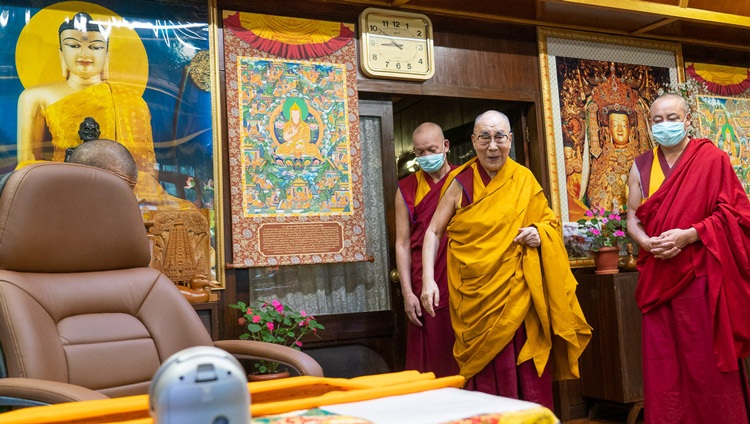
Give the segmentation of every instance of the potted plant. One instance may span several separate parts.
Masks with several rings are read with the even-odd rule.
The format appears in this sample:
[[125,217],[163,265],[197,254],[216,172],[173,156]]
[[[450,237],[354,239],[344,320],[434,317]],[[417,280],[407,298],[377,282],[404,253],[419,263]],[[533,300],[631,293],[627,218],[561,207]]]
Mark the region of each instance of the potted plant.
[[[308,314],[303,310],[298,311],[283,305],[278,299],[268,300],[256,300],[253,304],[248,305],[241,301],[234,304],[229,304],[230,308],[239,310],[244,314],[238,320],[238,324],[248,330],[238,337],[243,340],[252,340],[278,344],[300,350],[302,343],[301,338],[310,333],[318,335],[318,331],[325,329],[313,316]],[[278,362],[263,360],[255,361],[256,374],[263,375],[276,374],[280,372]],[[281,374],[289,375],[287,370]],[[252,375],[248,377],[252,379]]]
[[608,211],[603,208],[598,209],[590,209],[585,212],[586,217],[577,221],[579,229],[591,240],[594,259],[597,270],[596,274],[602,274],[615,273],[619,272],[618,268],[620,244],[628,241],[626,230],[626,224],[619,211]]

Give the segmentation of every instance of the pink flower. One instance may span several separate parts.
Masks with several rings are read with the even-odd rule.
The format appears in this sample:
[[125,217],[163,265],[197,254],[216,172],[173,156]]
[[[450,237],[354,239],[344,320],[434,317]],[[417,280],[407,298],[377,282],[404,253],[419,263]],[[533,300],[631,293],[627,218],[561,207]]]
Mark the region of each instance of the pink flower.
[[605,212],[605,210],[602,206],[602,209],[601,207],[598,213],[600,216],[604,216]]
[[303,317],[307,316],[306,312],[303,310],[301,310],[300,313],[301,316]]
[[257,323],[261,321],[261,317],[258,315],[254,315],[252,318],[253,323]]
[[593,212],[591,210],[587,210],[585,213],[585,215],[589,217],[593,217]]
[[610,221],[606,218],[602,218],[601,220],[602,224],[605,224]]
[[299,347],[303,346],[302,345],[302,342],[300,341],[296,341],[295,344]]
[[243,326],[245,326],[247,323],[247,321],[245,317],[240,317],[238,320],[238,325]]
[[621,230],[618,230],[614,232],[614,236],[617,237],[625,237],[625,232]]
[[272,305],[276,310],[279,314],[282,314],[284,310],[284,306],[277,300],[276,299],[272,301]]
[[245,313],[247,314],[251,314],[253,313],[252,308],[248,307]]
[[620,218],[621,220],[620,215],[612,213],[612,214],[609,215],[609,219],[612,220],[618,220],[619,222]]
[[268,322],[266,325],[268,329],[272,331],[274,328],[274,323],[272,322]]
[[597,236],[601,235],[601,231],[598,229],[592,229],[591,231],[593,235]]

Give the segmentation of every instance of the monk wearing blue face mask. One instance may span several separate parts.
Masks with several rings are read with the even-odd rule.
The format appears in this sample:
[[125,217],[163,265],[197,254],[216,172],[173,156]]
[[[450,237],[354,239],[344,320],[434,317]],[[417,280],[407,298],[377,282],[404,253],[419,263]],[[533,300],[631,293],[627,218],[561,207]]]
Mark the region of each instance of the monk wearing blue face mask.
[[452,168],[446,159],[449,143],[439,126],[433,123],[422,123],[413,133],[413,147],[420,170],[400,180],[395,202],[396,222],[396,256],[406,316],[408,320],[406,338],[406,369],[414,369],[424,372],[433,372],[439,377],[458,374],[458,367],[453,355],[453,347],[455,338],[451,324],[448,303],[445,246],[445,237],[441,240],[435,274],[439,288],[444,294],[443,301],[434,317],[422,313],[419,296],[422,290],[422,245],[425,231],[435,211],[447,175]]
[[629,174],[628,231],[641,248],[638,260],[639,280],[635,298],[642,313],[642,332],[645,423],[747,423],[747,386],[739,359],[750,355],[750,203],[727,155],[707,139],[691,139],[686,134],[690,115],[686,101],[680,95],[666,94],[656,99],[651,107],[652,135],[658,147],[636,158]]

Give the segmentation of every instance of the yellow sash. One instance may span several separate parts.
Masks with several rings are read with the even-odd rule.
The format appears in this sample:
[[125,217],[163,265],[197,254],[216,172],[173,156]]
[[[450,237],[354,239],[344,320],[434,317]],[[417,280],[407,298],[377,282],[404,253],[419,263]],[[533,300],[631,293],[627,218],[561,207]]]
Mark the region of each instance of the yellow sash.
[[417,187],[414,202],[414,206],[417,206],[421,201],[430,191],[430,186],[425,176],[426,174],[423,170],[418,170],[415,174],[417,181]]
[[660,187],[663,182],[665,178],[658,156],[658,146],[653,151],[653,160],[649,180],[648,197],[651,197],[654,192]]

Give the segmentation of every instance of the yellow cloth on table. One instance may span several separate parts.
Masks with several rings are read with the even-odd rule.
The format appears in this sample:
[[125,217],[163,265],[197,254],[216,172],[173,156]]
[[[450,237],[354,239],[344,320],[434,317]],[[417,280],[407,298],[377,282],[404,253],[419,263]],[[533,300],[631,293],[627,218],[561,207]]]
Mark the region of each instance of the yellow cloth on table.
[[[327,405],[338,404],[418,392],[446,387],[462,387],[465,381],[460,375],[436,379],[433,373],[420,373],[416,371],[406,371],[395,373],[381,374],[348,379],[305,376],[262,382],[254,382],[248,384],[251,395],[251,416],[259,416],[275,414]],[[69,403],[28,408],[1,414],[3,424],[45,424],[74,422],[78,424],[107,423],[130,424],[153,424],[153,420],[149,417],[147,394],[129,397]],[[324,385],[333,390],[326,393],[298,398],[293,398],[308,391],[315,392]],[[286,400],[281,400],[259,403],[255,400],[271,394],[276,391],[276,396]]]
[[[519,364],[530,359],[534,361],[537,371],[541,375],[552,351],[555,362],[553,369],[556,379],[578,378],[578,358],[590,340],[591,328],[586,322],[575,294],[577,283],[571,272],[558,220],[549,206],[541,187],[529,170],[510,158],[485,188],[478,170],[479,162],[473,159],[451,173],[445,187],[464,169],[473,173],[473,199],[470,205],[458,209],[448,225],[448,275],[452,323],[457,337],[454,353],[462,376],[468,379],[478,373],[510,342],[520,325],[525,324],[527,339],[517,359]],[[541,238],[541,248],[531,248],[513,241],[521,227],[536,226]]]

